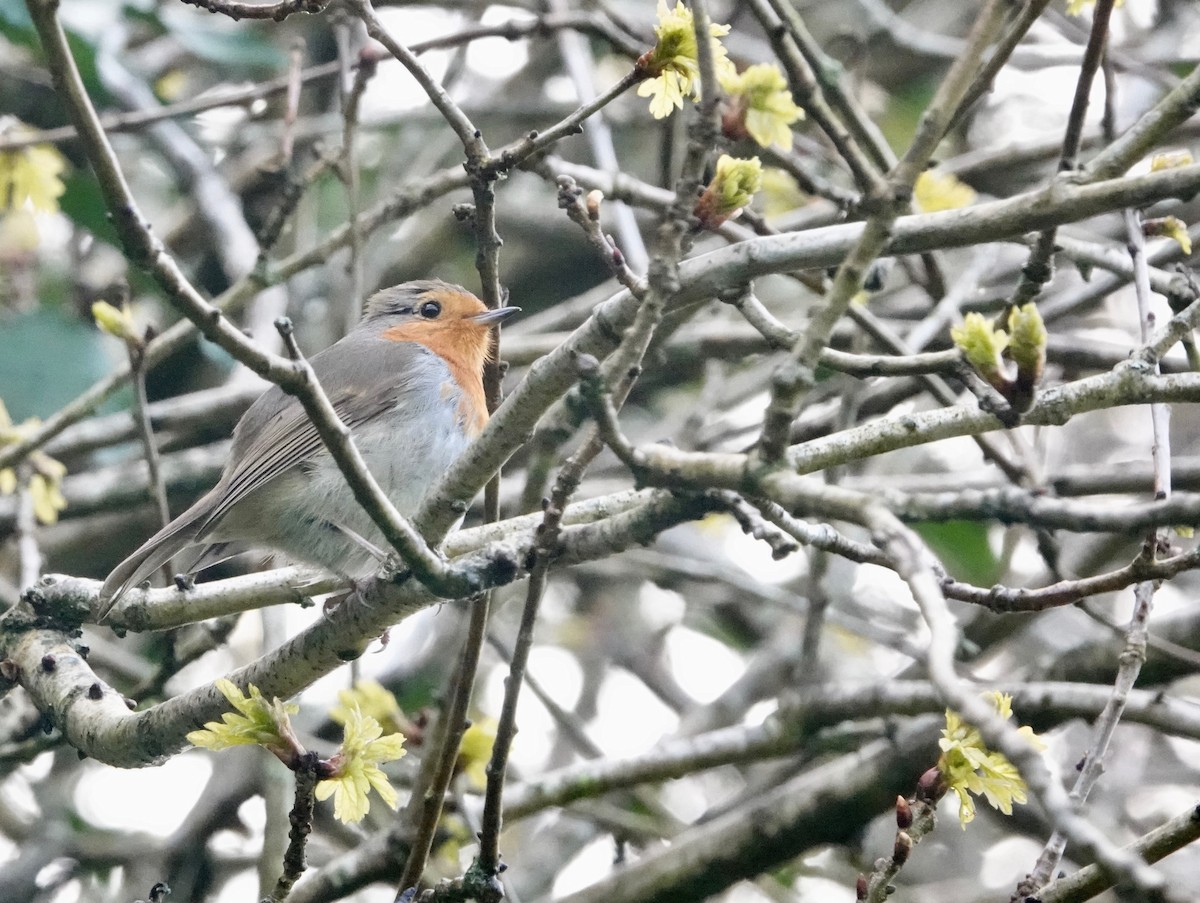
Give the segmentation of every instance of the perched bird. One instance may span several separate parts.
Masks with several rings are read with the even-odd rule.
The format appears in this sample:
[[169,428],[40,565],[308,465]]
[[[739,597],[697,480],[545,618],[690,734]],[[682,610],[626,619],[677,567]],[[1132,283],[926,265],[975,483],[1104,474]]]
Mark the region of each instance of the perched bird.
[[[402,514],[413,514],[430,486],[485,426],[488,416],[481,375],[488,353],[490,328],[518,310],[512,307],[490,310],[465,288],[439,281],[423,279],[384,289],[370,298],[360,323],[344,338],[310,359],[310,364],[342,421],[351,428],[357,447],[385,493]],[[216,486],[115,568],[101,588],[99,614],[102,619],[130,587],[139,585],[178,554],[177,570],[188,574],[251,547],[269,548],[347,576],[365,576],[381,556],[382,536],[355,499],[299,402],[274,386],[256,400],[235,427],[231,454]]]

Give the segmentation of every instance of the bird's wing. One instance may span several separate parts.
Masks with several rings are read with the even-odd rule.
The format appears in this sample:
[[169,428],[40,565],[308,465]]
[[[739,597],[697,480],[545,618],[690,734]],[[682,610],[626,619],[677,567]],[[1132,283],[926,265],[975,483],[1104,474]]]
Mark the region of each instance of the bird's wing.
[[[202,539],[235,504],[280,475],[312,459],[323,447],[319,434],[298,400],[274,386],[253,404],[235,430],[230,458],[235,464],[223,477],[224,490],[198,533]],[[359,335],[353,349],[342,347],[339,354],[331,355],[341,342],[312,357],[310,363],[338,416],[351,430],[385,412],[408,390],[418,368],[418,357],[431,353],[416,343],[364,339]],[[353,360],[344,359],[353,353]]]

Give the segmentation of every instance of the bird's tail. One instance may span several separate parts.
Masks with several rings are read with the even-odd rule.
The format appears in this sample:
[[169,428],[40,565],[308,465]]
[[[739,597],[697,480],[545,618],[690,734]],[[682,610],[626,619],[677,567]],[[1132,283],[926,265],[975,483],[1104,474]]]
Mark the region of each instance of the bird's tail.
[[100,589],[97,620],[102,621],[129,588],[136,586],[152,577],[155,572],[185,548],[197,542],[201,528],[207,519],[211,505],[210,496],[206,495],[184,513],[163,528],[123,561],[109,575]]

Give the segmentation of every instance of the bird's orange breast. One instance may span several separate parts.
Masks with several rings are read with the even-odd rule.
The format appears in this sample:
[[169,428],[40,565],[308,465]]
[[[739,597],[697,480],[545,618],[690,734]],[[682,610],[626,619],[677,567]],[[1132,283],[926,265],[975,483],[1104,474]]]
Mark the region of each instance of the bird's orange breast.
[[487,331],[466,323],[432,327],[428,324],[413,323],[391,327],[383,332],[383,338],[392,341],[411,341],[426,347],[444,361],[450,373],[450,380],[443,386],[442,397],[449,398],[456,386],[461,392],[457,413],[465,431],[473,437],[482,431],[488,420],[486,397],[482,382],[482,369],[487,357]]

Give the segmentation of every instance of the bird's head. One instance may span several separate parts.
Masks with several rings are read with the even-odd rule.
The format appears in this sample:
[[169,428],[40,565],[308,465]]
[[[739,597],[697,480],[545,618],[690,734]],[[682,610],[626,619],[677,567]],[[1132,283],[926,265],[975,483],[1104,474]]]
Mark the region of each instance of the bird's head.
[[474,295],[462,287],[437,280],[419,280],[380,290],[368,300],[360,327],[391,341],[419,343],[450,362],[478,376],[488,356],[490,327],[518,312],[519,308],[507,307],[490,310]]

